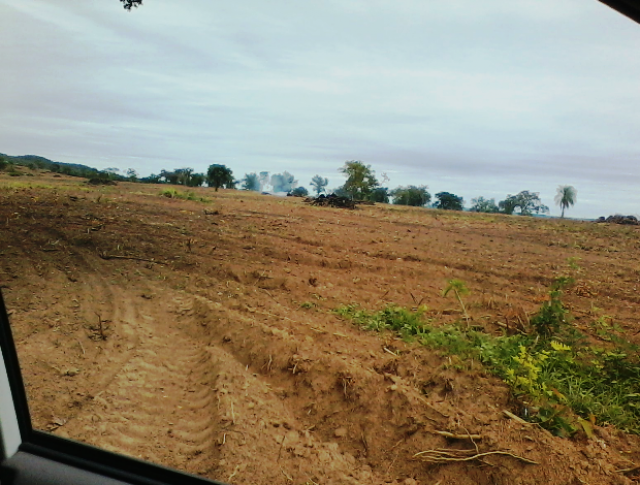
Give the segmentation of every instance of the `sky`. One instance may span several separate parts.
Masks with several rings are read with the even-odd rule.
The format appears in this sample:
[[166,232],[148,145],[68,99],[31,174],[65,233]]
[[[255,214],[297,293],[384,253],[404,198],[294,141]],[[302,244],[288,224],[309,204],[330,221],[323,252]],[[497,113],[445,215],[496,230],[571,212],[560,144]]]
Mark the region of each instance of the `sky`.
[[63,162],[136,170],[141,176],[182,167],[203,171],[213,162],[227,165],[238,179],[248,172],[291,172],[306,187],[315,173],[329,178],[331,188],[345,182],[339,170],[349,159],[370,164],[380,179],[387,173],[390,189],[402,185],[427,185],[432,195],[443,190],[463,196],[468,207],[473,197],[501,199],[526,189],[538,193],[553,215],[561,214],[553,199],[559,184],[577,188],[577,203],[567,216],[590,218],[617,213],[640,214],[640,26],[596,0],[485,0],[417,1],[409,0],[237,1],[233,2],[144,0],[143,6],[127,13],[118,0],[71,2],[67,0],[0,0],[0,152],[12,155],[32,154]]

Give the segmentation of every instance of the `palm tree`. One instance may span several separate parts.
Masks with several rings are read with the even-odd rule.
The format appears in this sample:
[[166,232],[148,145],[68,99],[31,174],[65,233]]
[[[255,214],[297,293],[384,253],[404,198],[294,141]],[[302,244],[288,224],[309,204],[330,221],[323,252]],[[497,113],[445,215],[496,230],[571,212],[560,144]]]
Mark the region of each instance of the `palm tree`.
[[577,190],[573,186],[566,185],[562,186],[558,186],[557,193],[554,199],[556,204],[562,208],[561,218],[564,218],[564,213],[565,209],[575,204],[577,199]]

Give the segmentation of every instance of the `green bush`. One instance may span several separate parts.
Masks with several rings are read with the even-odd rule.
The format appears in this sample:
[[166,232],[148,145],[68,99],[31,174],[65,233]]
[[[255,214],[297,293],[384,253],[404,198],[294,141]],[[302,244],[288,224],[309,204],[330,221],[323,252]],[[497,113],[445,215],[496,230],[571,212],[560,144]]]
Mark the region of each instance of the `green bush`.
[[562,295],[562,290],[574,282],[571,278],[564,277],[560,277],[555,280],[549,295],[550,295],[550,300],[543,303],[538,313],[531,318],[531,325],[540,336],[544,338],[548,338],[559,331],[563,325],[567,323],[567,311],[564,307],[560,299]]
[[164,189],[159,195],[169,198],[175,198],[185,200],[195,201],[202,202],[209,202],[210,199],[203,197],[198,197],[195,193],[190,191],[186,192],[182,192],[175,189]]

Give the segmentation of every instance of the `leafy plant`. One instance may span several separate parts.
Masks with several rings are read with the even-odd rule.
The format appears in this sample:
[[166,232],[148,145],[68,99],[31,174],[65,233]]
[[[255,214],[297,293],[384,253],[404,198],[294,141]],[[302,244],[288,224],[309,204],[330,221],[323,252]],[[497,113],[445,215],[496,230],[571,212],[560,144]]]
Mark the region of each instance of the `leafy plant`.
[[468,327],[470,319],[464,304],[462,300],[461,296],[465,295],[469,293],[468,289],[463,281],[456,279],[452,279],[448,281],[447,280],[447,284],[443,291],[443,296],[447,296],[452,290],[461,306]]
[[405,308],[393,305],[389,306],[378,312],[372,313],[359,309],[354,305],[346,306],[340,307],[335,311],[338,315],[349,318],[355,323],[363,327],[368,330],[380,331],[387,330],[393,330],[398,332],[406,338],[424,334],[427,324],[422,317],[427,308],[423,306],[414,311]]
[[578,263],[581,259],[580,257],[571,257],[567,259],[567,263],[570,269],[576,272],[580,272],[582,268],[581,267]]
[[539,336],[543,338],[548,338],[557,333],[561,326],[567,323],[566,317],[567,312],[561,300],[562,290],[574,282],[572,279],[567,277],[559,277],[554,281],[550,294],[550,300],[543,303],[538,313],[531,318],[530,323]]

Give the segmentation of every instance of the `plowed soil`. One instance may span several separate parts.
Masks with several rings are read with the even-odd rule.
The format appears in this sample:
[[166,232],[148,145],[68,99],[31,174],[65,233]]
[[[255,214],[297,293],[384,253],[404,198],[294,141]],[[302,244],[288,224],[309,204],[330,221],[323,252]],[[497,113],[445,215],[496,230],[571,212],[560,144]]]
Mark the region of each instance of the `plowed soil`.
[[[430,317],[444,325],[463,318],[456,300],[441,293],[448,279],[461,278],[472,291],[465,301],[474,323],[495,334],[523,321],[539,307],[553,279],[567,267],[567,258],[580,257],[579,283],[564,299],[575,316],[574,324],[588,333],[593,305],[603,309],[637,344],[639,328],[639,228],[582,222],[461,213],[381,205],[350,210],[312,207],[297,198],[280,198],[237,191],[194,190],[209,203],[160,197],[161,186],[121,183],[115,187],[90,188],[80,180],[36,172],[33,177],[0,177],[0,279],[21,361],[35,427],[101,447],[226,482],[242,484],[597,484],[632,483],[634,472],[619,472],[640,463],[639,438],[606,426],[597,428],[593,440],[579,433],[569,440],[507,417],[502,411],[519,412],[506,386],[475,363],[457,366],[434,350],[400,340],[394,334],[367,332],[336,316],[334,309],[350,302],[375,311],[390,303],[411,307],[426,303]],[[503,451],[536,462],[531,464],[509,455],[490,454],[479,460],[431,466],[413,455],[427,449],[475,447],[469,440],[450,440],[436,431],[479,434],[478,452]]]

